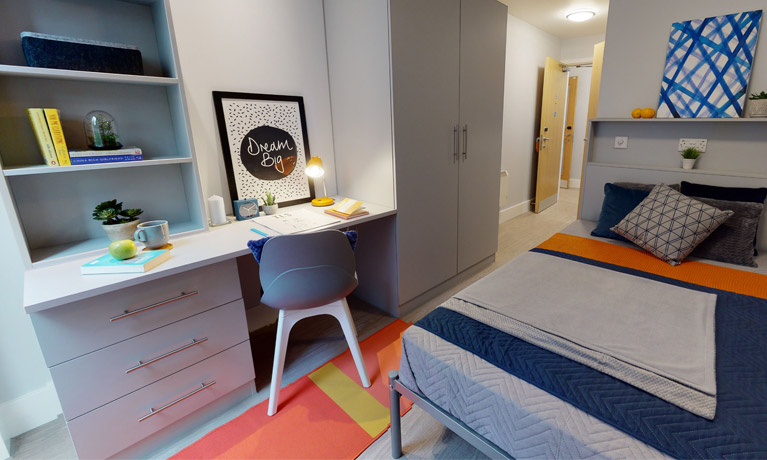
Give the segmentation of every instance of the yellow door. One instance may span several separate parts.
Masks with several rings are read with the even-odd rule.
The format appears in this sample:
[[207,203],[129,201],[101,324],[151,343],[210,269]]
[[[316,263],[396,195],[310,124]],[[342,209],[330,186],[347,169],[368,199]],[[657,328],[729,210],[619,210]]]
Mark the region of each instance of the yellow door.
[[541,120],[539,136],[539,150],[535,205],[535,212],[539,213],[557,202],[563,141],[563,132],[565,117],[567,84],[568,80],[567,73],[563,72],[563,64],[547,56],[545,65],[541,111]]
[[572,152],[574,136],[574,120],[576,104],[578,77],[569,77],[567,95],[567,112],[565,128],[563,154],[561,173],[561,188],[569,188],[569,183],[570,177]]

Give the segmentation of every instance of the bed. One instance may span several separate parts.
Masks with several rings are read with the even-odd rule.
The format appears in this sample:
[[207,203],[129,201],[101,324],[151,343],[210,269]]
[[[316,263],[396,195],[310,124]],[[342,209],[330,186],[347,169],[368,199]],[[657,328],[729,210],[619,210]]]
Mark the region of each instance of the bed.
[[[586,350],[573,347],[570,334],[581,326],[557,330],[542,339],[521,329],[527,321],[509,320],[490,292],[501,293],[503,288],[524,290],[501,276],[483,278],[442,305],[404,332],[401,370],[390,375],[392,398],[392,453],[395,458],[402,454],[398,404],[400,395],[406,396],[492,458],[767,458],[767,341],[761,340],[767,332],[767,254],[756,257],[758,268],[692,260],[676,268],[627,243],[589,236],[596,223],[580,220],[523,256],[515,270],[513,260],[506,276],[521,277],[524,270],[551,274],[554,266],[569,264],[568,270],[609,283],[625,283],[639,293],[634,315],[668,297],[672,305],[696,304],[683,311],[679,325],[664,316],[657,326],[667,331],[610,331],[617,335],[636,335],[628,341],[656,340],[679,335],[647,357],[642,355],[650,345],[637,344],[637,350],[620,350],[617,357],[589,345],[589,337],[576,339]],[[554,291],[568,281],[556,278],[543,291]],[[541,308],[529,308],[532,322]],[[649,314],[660,319],[663,308]],[[556,314],[569,321],[566,309]],[[566,296],[566,289],[551,295]],[[638,368],[621,369],[625,363]],[[588,297],[585,290],[577,296]]]

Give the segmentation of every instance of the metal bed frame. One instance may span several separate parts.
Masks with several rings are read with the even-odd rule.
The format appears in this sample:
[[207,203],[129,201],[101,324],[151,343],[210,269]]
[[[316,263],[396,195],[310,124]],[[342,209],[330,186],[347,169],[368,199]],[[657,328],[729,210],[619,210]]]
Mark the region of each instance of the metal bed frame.
[[404,396],[470,444],[489,457],[495,459],[514,459],[510,455],[495,444],[488,440],[468,426],[425,397],[421,396],[404,386],[399,379],[398,371],[393,370],[388,373],[389,382],[392,457],[398,460],[402,455],[401,421],[400,412],[400,397]]

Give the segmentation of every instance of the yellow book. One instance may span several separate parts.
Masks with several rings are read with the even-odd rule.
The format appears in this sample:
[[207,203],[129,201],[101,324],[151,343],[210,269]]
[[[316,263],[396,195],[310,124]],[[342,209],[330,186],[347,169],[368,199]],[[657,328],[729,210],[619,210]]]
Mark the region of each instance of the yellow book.
[[329,210],[349,216],[355,214],[355,210],[356,211],[363,206],[363,202],[355,200],[348,198],[346,198]]
[[50,133],[56,152],[57,157],[61,166],[66,166],[71,165],[59,116],[58,109],[49,108],[45,108],[44,111]]
[[49,132],[43,109],[39,108],[30,108],[26,110],[41,152],[46,164],[52,166],[59,166],[55,148]]

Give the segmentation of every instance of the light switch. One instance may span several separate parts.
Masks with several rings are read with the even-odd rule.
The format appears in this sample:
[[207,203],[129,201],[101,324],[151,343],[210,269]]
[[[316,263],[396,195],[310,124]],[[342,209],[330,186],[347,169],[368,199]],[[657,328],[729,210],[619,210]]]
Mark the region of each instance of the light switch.
[[615,139],[614,144],[614,148],[617,149],[627,149],[628,140],[628,136],[616,136]]

